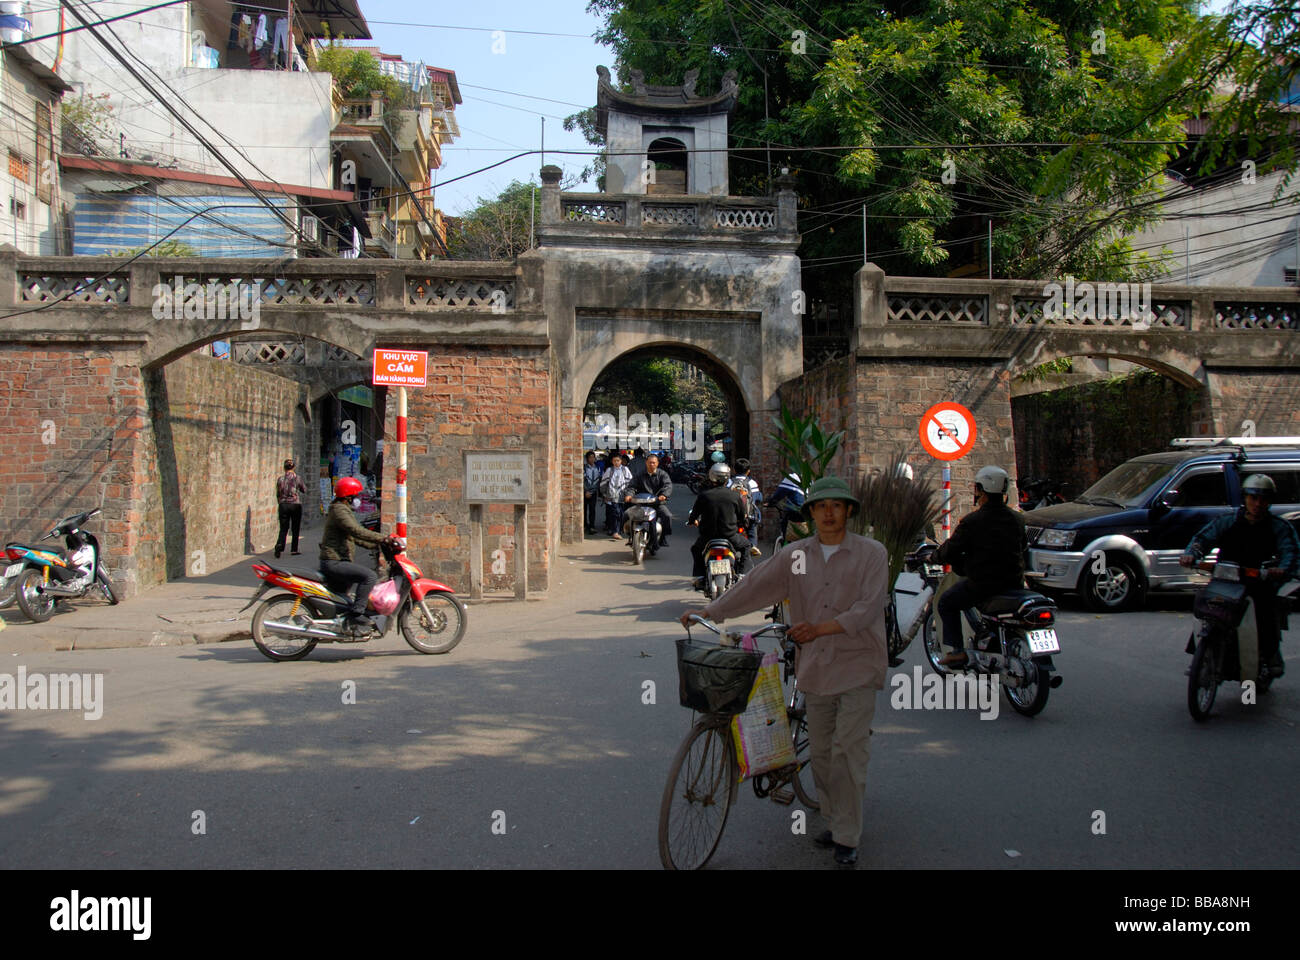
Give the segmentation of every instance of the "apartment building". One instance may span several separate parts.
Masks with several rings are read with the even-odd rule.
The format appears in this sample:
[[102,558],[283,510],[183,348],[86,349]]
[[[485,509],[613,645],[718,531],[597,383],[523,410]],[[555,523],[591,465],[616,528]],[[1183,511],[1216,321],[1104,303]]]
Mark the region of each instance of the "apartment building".
[[[369,38],[369,32],[355,0],[262,0],[246,6],[223,0],[195,0],[30,45],[33,56],[54,63],[73,90],[68,96],[92,119],[61,160],[64,196],[71,213],[71,254],[102,254],[145,246],[166,235],[203,256],[284,256],[334,254],[351,246],[355,227],[363,234],[369,229],[353,190],[335,188],[331,138],[336,111],[333,76],[309,68],[311,45],[327,37]],[[32,27],[37,36],[79,25],[75,11],[61,6],[32,12]]]
[[[0,149],[7,154],[3,194],[0,198],[0,242],[32,255],[58,255],[66,252],[62,228],[63,209],[59,183],[58,149],[61,132],[60,98],[71,88],[25,46],[6,46],[3,51],[0,84]],[[5,42],[31,37],[29,22],[23,18],[24,27],[5,28]]]
[[454,109],[462,101],[454,71],[406,61],[375,47],[353,46],[375,58],[381,72],[397,80],[406,95],[388,104],[375,92],[370,98],[338,101],[339,121],[331,135],[342,188],[352,176],[369,225],[369,238],[362,250],[366,255],[407,259],[430,259],[446,255],[446,228],[434,204],[433,173],[442,166],[442,147],[459,135]]

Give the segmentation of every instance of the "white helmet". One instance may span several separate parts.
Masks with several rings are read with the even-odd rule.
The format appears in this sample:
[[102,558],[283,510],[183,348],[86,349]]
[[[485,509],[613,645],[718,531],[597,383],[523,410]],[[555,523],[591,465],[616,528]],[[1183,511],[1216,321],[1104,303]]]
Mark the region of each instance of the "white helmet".
[[1009,489],[1009,476],[1007,472],[998,466],[989,465],[980,469],[975,476],[974,484],[987,494],[992,495],[1005,496]]
[[725,463],[715,463],[710,467],[708,476],[710,481],[716,485],[722,485],[731,479],[731,468]]

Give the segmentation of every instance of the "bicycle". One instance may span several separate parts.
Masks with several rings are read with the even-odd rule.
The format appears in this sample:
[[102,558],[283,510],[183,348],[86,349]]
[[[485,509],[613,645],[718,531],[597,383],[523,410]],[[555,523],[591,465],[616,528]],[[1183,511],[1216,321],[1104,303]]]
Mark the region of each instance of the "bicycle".
[[[705,713],[692,723],[672,762],[661,803],[658,830],[659,852],[665,870],[701,869],[716,851],[740,782],[730,715]],[[820,809],[812,774],[804,694],[799,690],[794,672],[795,644],[784,636],[789,625],[778,621],[753,633],[754,640],[769,634],[779,636],[784,653],[783,683],[789,685],[785,699],[796,758],[795,764],[752,777],[751,784],[758,798],[771,797],[775,803],[791,804],[796,796],[810,811]],[[721,631],[703,618],[694,615],[691,619],[720,635]]]

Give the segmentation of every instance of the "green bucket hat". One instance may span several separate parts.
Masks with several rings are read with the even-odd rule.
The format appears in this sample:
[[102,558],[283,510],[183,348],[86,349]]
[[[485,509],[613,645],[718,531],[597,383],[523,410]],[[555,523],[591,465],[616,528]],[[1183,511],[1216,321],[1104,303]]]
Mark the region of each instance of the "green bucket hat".
[[823,477],[813,483],[805,500],[802,510],[803,516],[807,519],[811,519],[810,508],[813,503],[820,500],[843,500],[853,506],[848,515],[852,518],[860,509],[860,501],[854,497],[847,484],[843,479],[836,477]]

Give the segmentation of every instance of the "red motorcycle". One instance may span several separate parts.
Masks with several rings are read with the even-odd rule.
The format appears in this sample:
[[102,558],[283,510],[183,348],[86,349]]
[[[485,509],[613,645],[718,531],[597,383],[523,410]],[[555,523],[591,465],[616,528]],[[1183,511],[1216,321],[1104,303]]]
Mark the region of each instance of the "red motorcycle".
[[242,611],[248,609],[274,587],[289,591],[268,597],[253,614],[251,629],[256,647],[272,661],[289,661],[303,658],[320,642],[358,643],[387,636],[395,621],[406,641],[418,652],[429,654],[448,653],[462,640],[467,627],[467,610],[448,585],[424,577],[418,567],[405,556],[402,541],[390,537],[380,544],[380,552],[388,563],[389,579],[377,582],[370,595],[367,608],[375,628],[355,628],[344,619],[351,602],[348,597],[328,589],[322,573],[294,571],[260,562],[251,567],[263,584]]

